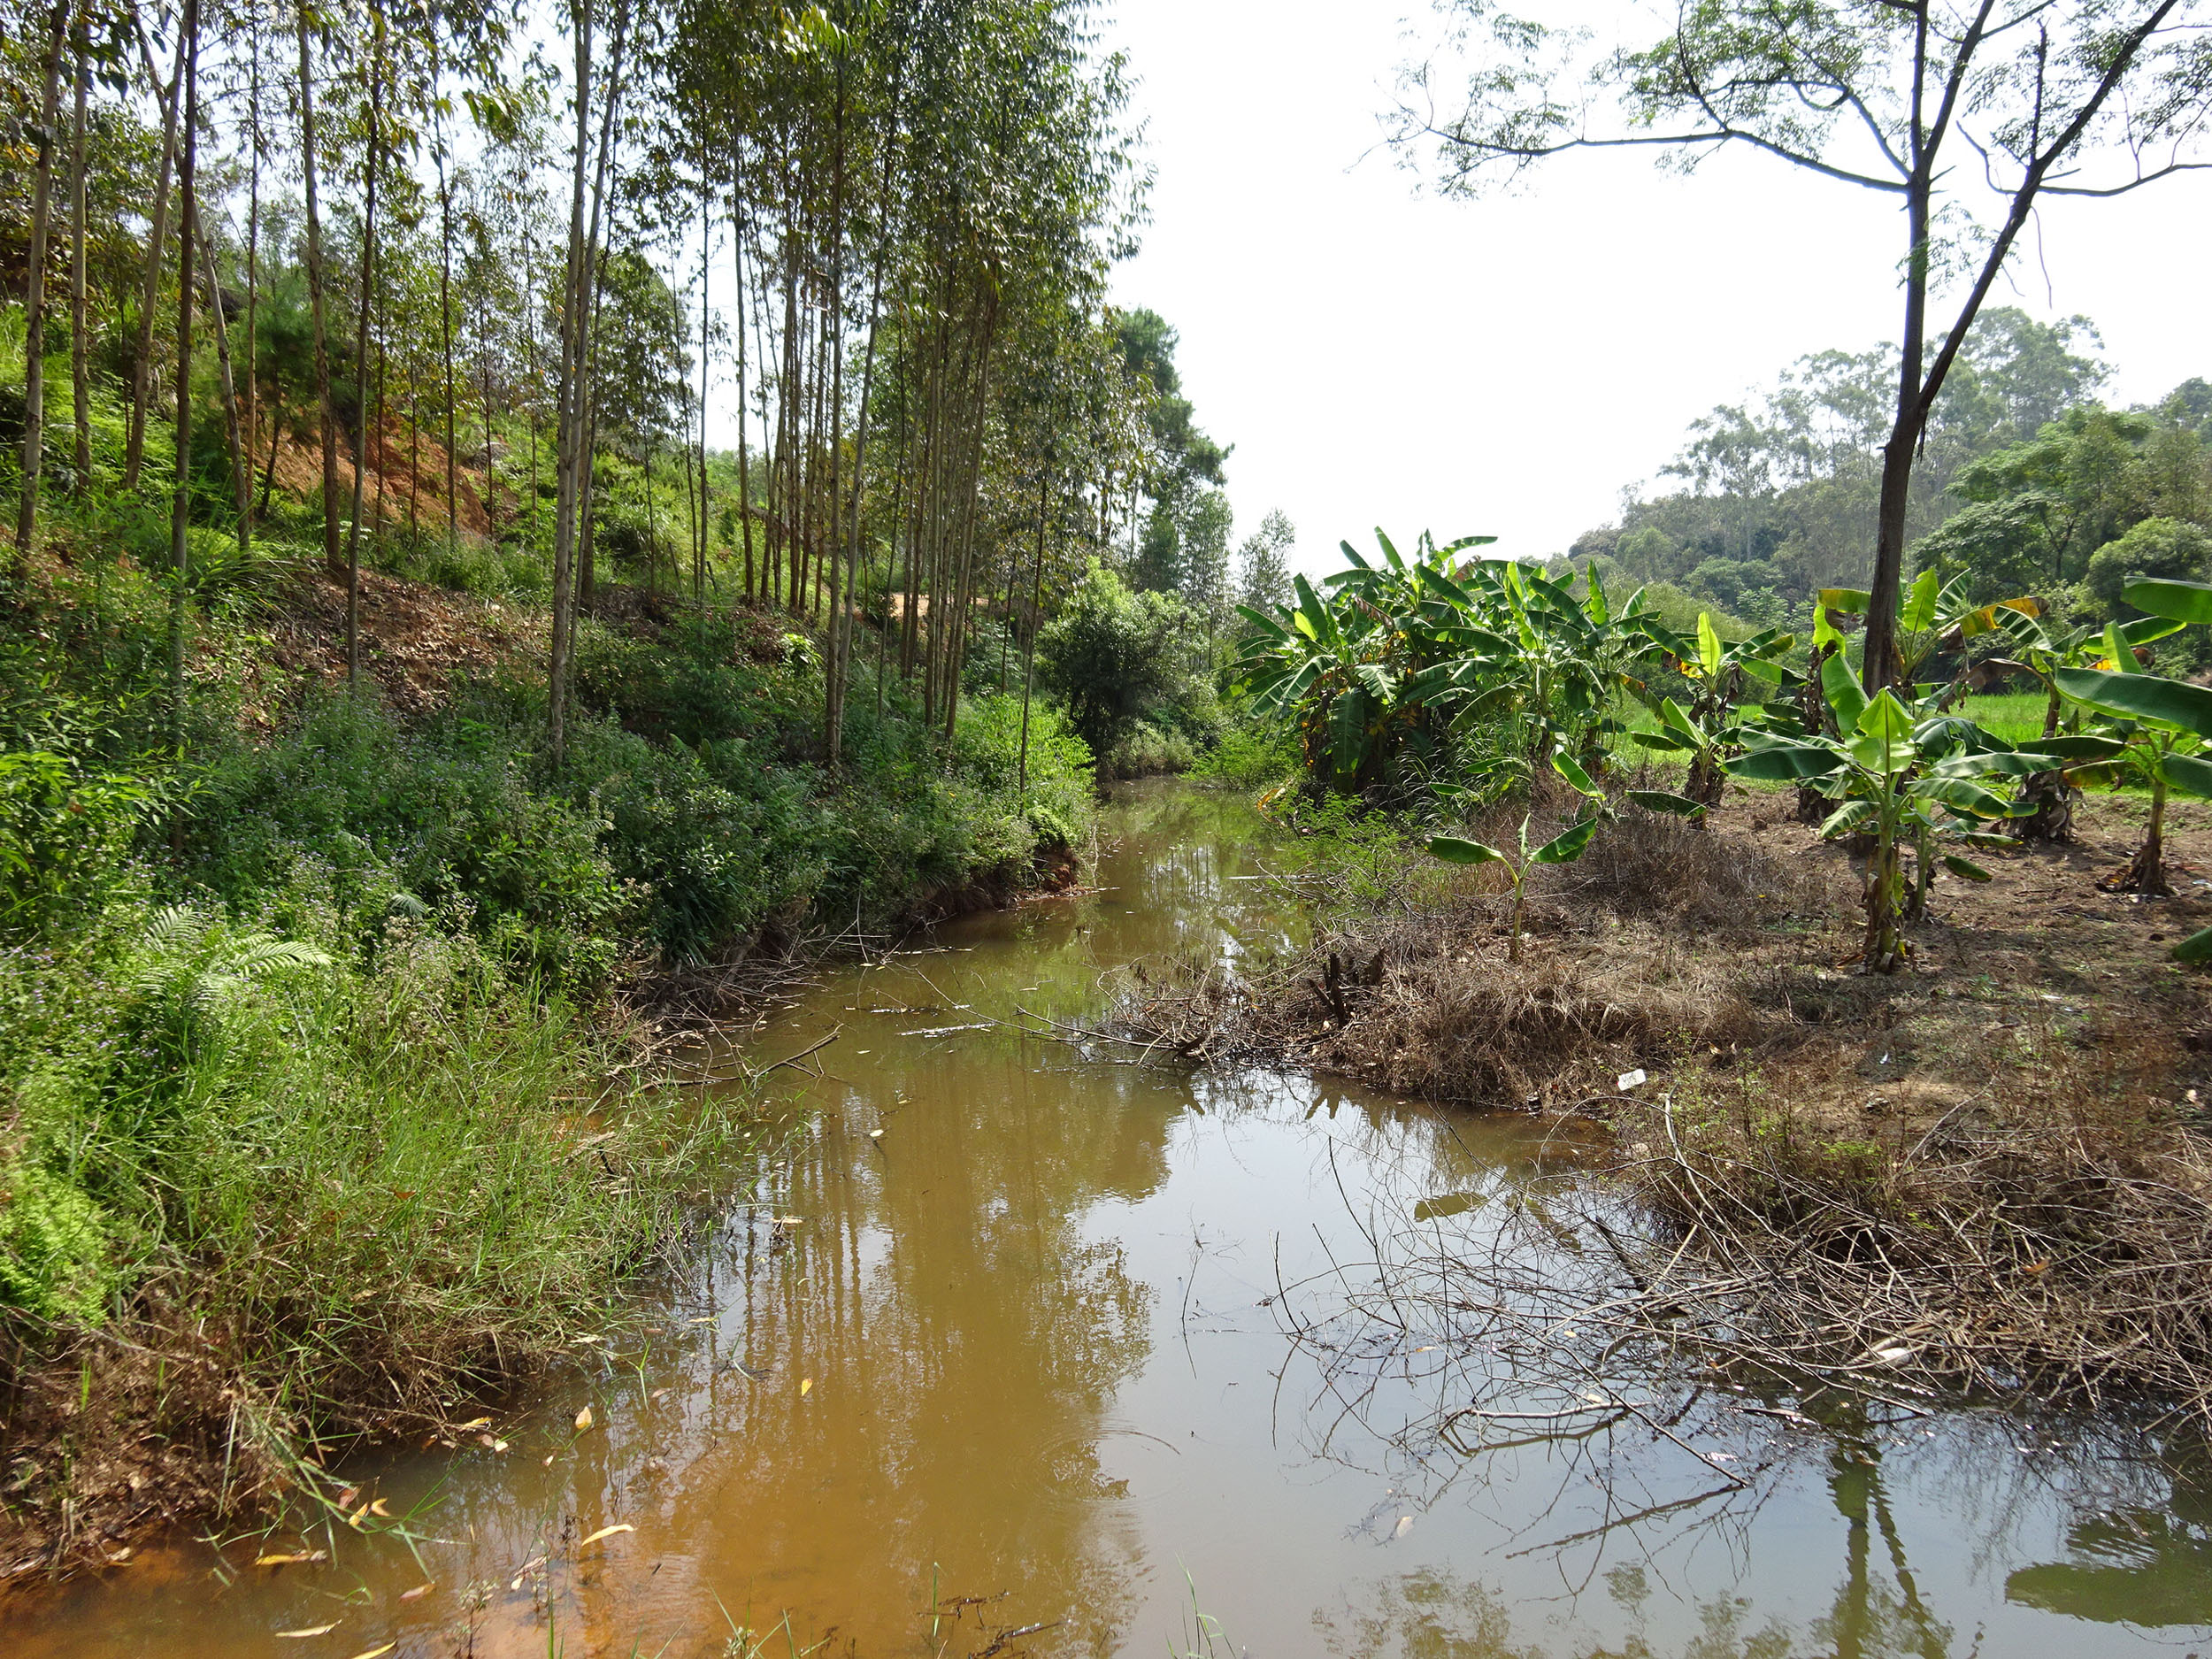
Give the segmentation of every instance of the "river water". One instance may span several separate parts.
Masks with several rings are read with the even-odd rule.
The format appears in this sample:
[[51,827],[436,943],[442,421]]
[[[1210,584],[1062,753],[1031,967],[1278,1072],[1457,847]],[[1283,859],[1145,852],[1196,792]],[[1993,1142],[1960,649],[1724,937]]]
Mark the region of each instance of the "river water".
[[[1285,941],[1283,888],[1262,877],[1296,861],[1242,802],[1177,784],[1131,788],[1110,804],[1096,891],[959,920],[880,964],[834,969],[749,1042],[755,1064],[834,1040],[773,1079],[798,1127],[760,1167],[757,1200],[717,1219],[649,1340],[626,1339],[463,1442],[357,1471],[403,1530],[157,1545],[109,1572],[9,1604],[0,1648],[12,1655],[710,1655],[1315,1654],[1458,1659],[1531,1655],[2212,1655],[2212,1458],[2181,1435],[2017,1421],[1991,1411],[1861,1410],[1818,1430],[1751,1409],[1680,1417],[1666,1433],[1565,1417],[1459,1454],[1409,1428],[1451,1402],[1460,1371],[1305,1326],[1365,1288],[1376,1210],[1425,1198],[1441,1214],[1504,1195],[1568,1154],[1519,1117],[1440,1111],[1306,1079],[1146,1063],[1116,1047],[1037,1041],[995,1024],[1023,1008],[1061,1020],[1097,1011],[1102,972],[1140,957],[1232,956]],[[328,1560],[255,1567],[257,1555],[319,1550]]]

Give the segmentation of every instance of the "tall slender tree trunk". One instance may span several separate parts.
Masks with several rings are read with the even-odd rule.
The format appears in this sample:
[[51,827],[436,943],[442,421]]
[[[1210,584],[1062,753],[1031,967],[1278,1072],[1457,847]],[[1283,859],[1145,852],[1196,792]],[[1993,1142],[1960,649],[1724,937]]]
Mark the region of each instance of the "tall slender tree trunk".
[[1033,598],[1025,640],[1019,755],[1018,765],[1018,797],[1025,799],[1035,639],[1041,611],[1041,576],[1048,526],[1049,483],[1052,458],[1049,445],[1040,480],[1038,526],[1033,570]]
[[180,748],[185,736],[184,606],[189,575],[189,518],[192,462],[191,384],[193,357],[193,313],[192,250],[198,234],[196,206],[197,50],[200,23],[199,0],[183,0],[180,48],[180,86],[173,88],[173,105],[183,105],[181,155],[179,168],[180,219],[177,258],[180,277],[177,306],[175,413],[174,421],[175,463],[172,523],[172,590],[170,620],[170,690],[174,737]]
[[356,414],[350,517],[346,548],[348,592],[346,622],[349,688],[357,693],[359,678],[360,548],[370,412],[368,344],[374,292],[377,229],[377,189],[381,166],[382,75],[385,22],[380,8],[373,6],[363,243],[356,326]]
[[88,26],[81,6],[76,23],[72,162],[71,351],[73,442],[72,495],[83,500],[90,489],[89,389],[88,318],[88,180],[87,153],[89,78]]
[[711,203],[708,173],[703,158],[700,180],[701,271],[700,288],[700,380],[697,446],[698,481],[698,517],[695,524],[693,585],[695,604],[704,605],[704,581],[710,541],[709,514],[707,414],[710,387],[710,303]]
[[574,543],[575,495],[572,453],[580,435],[580,396],[583,292],[587,281],[586,196],[590,161],[591,52],[594,23],[592,0],[571,0],[571,25],[574,38],[576,122],[572,173],[572,212],[565,288],[561,311],[560,359],[557,382],[556,464],[557,492],[550,650],[549,718],[552,764],[557,772],[565,759],[565,664],[567,635],[572,626],[571,581]]
[[739,515],[744,564],[744,589],[749,603],[757,603],[752,519],[753,511],[747,426],[748,409],[745,288],[743,254],[745,228],[742,203],[743,182],[741,164],[733,150],[733,248],[738,382],[737,388],[738,434],[740,441]]
[[440,287],[441,344],[443,373],[445,470],[448,545],[457,543],[457,444],[451,296],[451,203],[441,127],[435,153],[440,207],[441,265]]
[[45,269],[61,68],[69,35],[69,0],[58,0],[52,12],[42,73],[42,93],[27,271],[25,377],[26,422],[22,452],[22,478],[16,528],[15,560],[20,567],[35,552],[43,449]]
[[827,565],[827,618],[825,688],[826,756],[832,766],[841,758],[846,679],[846,606],[841,556],[841,426],[843,412],[843,350],[845,329],[843,311],[846,71],[841,55],[838,65],[833,143],[832,196],[828,234],[831,250],[829,291],[824,314],[831,358],[829,387],[827,514],[823,553]]
[[251,470],[259,416],[257,340],[259,206],[259,180],[264,144],[261,111],[261,14],[257,9],[251,13],[248,48],[250,54],[249,115],[250,150],[247,236],[245,361],[242,423],[248,484],[247,499],[239,518],[238,534],[242,551],[250,550],[255,513],[251,492]]
[[198,240],[210,313],[210,330],[217,344],[219,380],[232,475],[234,502],[242,522],[251,507],[250,461],[243,441],[227,334],[227,314],[224,307],[211,237],[205,233],[204,215],[196,202],[192,214],[200,232]]
[[[186,52],[185,42],[180,40],[177,64],[165,91],[161,88],[150,48],[142,31],[139,42],[148,76],[164,112],[163,144],[150,225],[146,260],[142,285],[137,342],[133,361],[132,405],[127,437],[124,492],[135,492],[142,465],[147,403],[150,398],[153,340],[168,224],[171,185],[176,154],[179,92]],[[188,257],[182,269],[189,271]]]
[[299,69],[298,83],[308,282],[320,445],[324,555],[326,572],[343,575],[346,566],[342,555],[338,524],[337,427],[332,394],[326,303],[326,278],[318,188],[319,161],[307,0],[298,0],[296,17]]
[[569,660],[572,647],[574,596],[571,579],[576,567],[580,520],[588,534],[590,438],[588,412],[589,335],[597,295],[597,250],[618,102],[628,18],[627,0],[618,0],[595,163],[591,151],[593,0],[572,0],[572,27],[575,35],[577,118],[570,242],[563,314],[562,360],[557,398],[557,493],[549,696],[551,762],[557,769],[565,764]]
[[1924,175],[1925,158],[1919,157],[1906,191],[1909,245],[1905,275],[1905,308],[1894,422],[1883,452],[1875,565],[1870,582],[1863,675],[1869,691],[1896,683],[1901,672],[1895,632],[1913,465],[1926,425],[1923,395],[1930,250],[1929,181]]

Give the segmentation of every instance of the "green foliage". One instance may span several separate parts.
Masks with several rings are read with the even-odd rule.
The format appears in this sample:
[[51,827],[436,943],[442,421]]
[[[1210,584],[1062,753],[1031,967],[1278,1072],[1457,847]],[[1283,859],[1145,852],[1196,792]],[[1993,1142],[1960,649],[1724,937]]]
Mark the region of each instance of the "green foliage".
[[[1563,830],[1532,846],[1530,833],[1533,813],[1523,814],[1515,846],[1506,849],[1455,835],[1436,835],[1428,841],[1430,854],[1445,862],[1460,865],[1503,864],[1509,877],[1511,900],[1509,921],[1509,961],[1518,961],[1521,935],[1520,925],[1527,879],[1539,866],[1571,864],[1582,856],[1613,811],[1603,790],[1596,786],[1579,764],[1564,754],[1552,757],[1553,770],[1578,796],[1576,817]],[[1701,803],[1658,791],[1634,791],[1631,795],[1645,808],[1694,818],[1706,810]],[[1463,790],[1445,798],[1464,797]]]
[[2170,518],[2148,518],[2137,523],[2090,556],[2084,582],[2109,616],[2121,613],[2124,589],[2129,581],[2143,577],[2200,582],[2212,573],[2212,530]]
[[1133,592],[1115,572],[1094,559],[1056,617],[1044,626],[1037,639],[1037,682],[1064,703],[1075,732],[1096,756],[1110,757],[1138,724],[1188,690],[1193,624],[1187,607],[1175,595],[1156,591]]
[[1251,789],[1283,782],[1297,776],[1302,769],[1302,759],[1294,733],[1282,722],[1256,717],[1241,709],[1233,712],[1219,741],[1191,769],[1194,777],[1235,787]]
[[119,1277],[110,1254],[110,1237],[100,1209],[88,1195],[41,1164],[12,1161],[0,1165],[0,1306],[49,1321],[65,1319],[89,1325],[101,1323]]
[[158,790],[144,777],[93,769],[81,756],[35,749],[0,751],[0,935],[27,936],[68,924],[88,906],[96,908],[118,878],[139,829],[157,798]]
[[[1985,833],[1984,826],[2012,817],[2019,809],[1985,786],[1993,776],[2028,776],[2056,764],[2048,754],[2020,754],[1987,732],[1947,711],[1948,687],[1929,687],[1903,698],[1886,687],[1870,695],[1841,653],[1830,653],[1822,664],[1820,685],[1826,714],[1822,728],[1809,728],[1780,716],[1769,718],[1766,732],[1745,732],[1745,752],[1724,764],[1739,778],[1806,784],[1836,804],[1821,826],[1824,836],[1863,835],[1872,842],[1863,887],[1867,923],[1863,962],[1869,972],[1891,972],[1902,964],[1907,907],[1901,849],[1909,843],[1917,854],[1911,914],[1922,913],[1938,859],[1938,839],[1973,841]],[[1978,868],[1953,864],[1952,870],[1969,879],[1983,879]],[[1931,595],[1909,595],[1908,606],[1932,606]]]
[[1309,775],[1335,789],[1404,800],[1427,781],[1455,777],[1471,753],[1482,753],[1494,777],[1542,765],[1554,753],[1590,754],[1617,724],[1608,710],[1613,697],[1634,681],[1630,671],[1663,653],[1635,595],[1616,614],[1600,582],[1579,597],[1527,566],[1475,559],[1454,568],[1455,555],[1494,538],[1469,538],[1439,549],[1425,535],[1410,560],[1379,533],[1383,561],[1374,565],[1345,543],[1348,568],[1325,579],[1326,600],[1302,576],[1294,579],[1295,604],[1270,614],[1245,610],[1252,631],[1235,672],[1256,710],[1286,713],[1295,722]]
[[706,1159],[742,1131],[728,1104],[708,1101],[679,1110],[604,1080],[612,1052],[577,1005],[558,995],[534,1001],[469,940],[421,918],[392,918],[373,965],[346,965],[355,931],[327,904],[292,922],[303,937],[282,941],[207,906],[118,913],[58,953],[0,955],[0,997],[10,1008],[0,1058],[18,1122],[0,1221],[0,1300],[39,1317],[89,1320],[149,1273],[191,1268],[195,1304],[211,1322],[259,1332],[267,1383],[313,1400],[363,1356],[406,1348],[431,1387],[450,1364],[488,1363],[494,1340],[526,1345],[558,1338],[573,1310],[590,1307],[672,1227]]

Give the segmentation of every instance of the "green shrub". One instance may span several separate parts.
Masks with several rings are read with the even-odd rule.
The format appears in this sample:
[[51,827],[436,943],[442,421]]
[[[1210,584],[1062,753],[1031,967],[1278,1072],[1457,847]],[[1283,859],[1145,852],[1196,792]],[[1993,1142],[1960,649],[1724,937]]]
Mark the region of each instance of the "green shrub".
[[1102,770],[1110,777],[1132,778],[1189,771],[1196,762],[1197,751],[1187,737],[1173,728],[1164,730],[1141,718],[1126,727],[1103,758]]
[[341,915],[376,926],[395,892],[465,917],[519,973],[581,988],[603,984],[622,954],[621,937],[642,898],[602,849],[603,820],[588,808],[534,787],[526,771],[530,754],[514,731],[458,717],[410,733],[373,703],[334,695],[315,699],[297,727],[265,744],[242,743],[211,759],[192,803],[188,842],[199,883],[238,907],[254,908],[268,896],[324,889]]
[[810,682],[806,658],[770,666],[739,658],[736,629],[727,614],[718,613],[672,625],[652,636],[582,621],[577,629],[575,683],[578,699],[588,707],[612,716],[629,730],[655,740],[672,740],[693,745],[741,736],[770,743],[780,750],[802,748],[818,711],[818,691]]
[[1066,706],[1074,729],[1095,754],[1108,760],[1137,723],[1185,688],[1194,622],[1183,602],[1169,593],[1132,591],[1116,573],[1092,558],[1083,579],[1056,617],[1039,632],[1036,680]]
[[1191,770],[1194,777],[1237,788],[1259,788],[1302,775],[1302,762],[1295,733],[1286,723],[1259,719],[1231,721],[1212,749],[1201,756]]
[[40,749],[0,752],[0,933],[19,936],[67,926],[88,904],[96,906],[118,878],[137,831],[158,796],[156,787],[143,777],[90,769],[80,757]]
[[85,1194],[39,1164],[12,1161],[0,1164],[0,1305],[49,1321],[65,1318],[86,1324],[100,1323],[117,1281],[102,1210]]
[[618,873],[645,889],[649,930],[663,953],[672,959],[695,960],[727,951],[774,918],[796,918],[826,872],[818,815],[808,804],[809,781],[803,774],[758,765],[741,738],[693,749],[680,741],[657,745],[609,725],[586,725],[577,733],[572,764],[578,777],[594,779],[594,794],[605,818],[604,850]]
[[42,1317],[88,1317],[151,1271],[189,1266],[194,1302],[212,1328],[246,1335],[270,1394],[296,1381],[295,1399],[361,1399],[359,1374],[383,1356],[405,1354],[398,1379],[427,1406],[454,1367],[492,1366],[501,1342],[526,1353],[596,1304],[680,1218],[680,1201],[713,1167],[716,1149],[742,1133],[741,1101],[703,1098],[680,1106],[605,1083],[616,1050],[573,1001],[520,988],[475,942],[426,918],[391,917],[372,964],[346,963],[350,937],[332,909],[302,918],[308,938],[281,941],[208,906],[118,913],[73,954],[0,954],[0,1000],[12,1013],[0,1041],[0,1074],[16,1103],[18,1148],[4,1169],[8,1198],[0,1213],[0,1301]]
[[2195,525],[2168,518],[2151,518],[2136,524],[2119,537],[2097,549],[2089,559],[2085,585],[2108,615],[2119,614],[2124,583],[2136,577],[2203,581],[2212,563],[2212,534]]

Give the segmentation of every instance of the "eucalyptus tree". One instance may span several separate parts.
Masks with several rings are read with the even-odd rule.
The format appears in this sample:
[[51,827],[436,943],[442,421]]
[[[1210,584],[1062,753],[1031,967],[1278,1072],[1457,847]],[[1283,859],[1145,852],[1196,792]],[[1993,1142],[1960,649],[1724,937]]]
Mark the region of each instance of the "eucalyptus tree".
[[590,512],[588,375],[601,265],[602,236],[611,192],[634,13],[630,0],[614,0],[603,73],[596,64],[602,23],[594,0],[572,0],[569,21],[575,71],[568,89],[574,123],[570,163],[570,218],[563,285],[557,309],[559,357],[556,379],[556,452],[557,489],[549,690],[550,750],[557,769],[565,760],[566,703],[572,641],[579,527]]
[[[1890,626],[1899,601],[1915,454],[1947,377],[2041,197],[2116,196],[2211,163],[2200,158],[2212,96],[2202,46],[2212,0],[1815,0],[1779,7],[1755,0],[1698,0],[1678,10],[1655,40],[1605,38],[1511,14],[1491,0],[1438,0],[1471,62],[1432,61],[1409,68],[1393,141],[1409,153],[1426,153],[1445,190],[1467,195],[1570,150],[1643,147],[1686,169],[1723,147],[1749,148],[1824,179],[1893,196],[1903,211],[1901,326],[1877,523],[1866,673],[1876,688],[1900,679]],[[1934,293],[1953,281],[1962,290],[1946,328],[1931,326]],[[1974,216],[1976,200],[1993,209],[1993,225]]]
[[43,372],[46,292],[45,265],[58,132],[58,107],[62,67],[70,41],[72,13],[70,0],[55,0],[43,31],[41,108],[36,133],[32,211],[26,271],[25,429],[22,443],[22,472],[15,541],[15,557],[19,564],[35,549],[43,444]]

